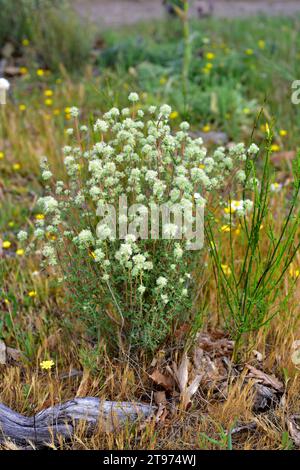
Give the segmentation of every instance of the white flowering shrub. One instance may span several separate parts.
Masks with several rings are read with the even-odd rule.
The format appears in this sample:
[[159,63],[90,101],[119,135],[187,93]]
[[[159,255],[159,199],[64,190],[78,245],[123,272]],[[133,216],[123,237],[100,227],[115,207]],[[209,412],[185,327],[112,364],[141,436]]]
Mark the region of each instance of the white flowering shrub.
[[[165,239],[147,237],[141,232],[125,234],[122,238],[102,217],[108,204],[118,208],[119,196],[126,195],[129,208],[135,203],[139,209],[135,213],[119,214],[119,223],[137,226],[145,219],[142,208],[154,204],[178,204],[181,208],[192,207],[196,203],[203,206],[208,201],[220,204],[221,192],[229,178],[238,182],[243,181],[243,174],[239,169],[246,159],[247,152],[256,153],[258,149],[253,145],[248,151],[242,143],[227,149],[220,147],[209,156],[201,138],[190,138],[188,122],[183,122],[177,133],[172,133],[169,123],[170,108],[167,104],[157,108],[152,106],[144,112],[139,106],[137,93],[131,93],[129,97],[130,107],[124,109],[112,108],[96,121],[91,129],[79,123],[79,111],[73,107],[74,127],[67,132],[71,143],[63,148],[66,181],[55,181],[46,158],[41,161],[42,175],[46,185],[46,195],[39,200],[39,209],[45,215],[45,219],[36,221],[34,237],[41,245],[41,251],[45,265],[60,272],[59,276],[70,294],[72,303],[93,335],[106,339],[110,345],[137,347],[153,350],[182,322],[191,321],[195,287],[194,266],[199,260],[202,251],[192,251],[184,236],[178,237],[175,223],[171,221],[164,227]],[[237,207],[241,214],[250,209],[250,202]],[[22,231],[19,238],[23,240],[27,237]]]

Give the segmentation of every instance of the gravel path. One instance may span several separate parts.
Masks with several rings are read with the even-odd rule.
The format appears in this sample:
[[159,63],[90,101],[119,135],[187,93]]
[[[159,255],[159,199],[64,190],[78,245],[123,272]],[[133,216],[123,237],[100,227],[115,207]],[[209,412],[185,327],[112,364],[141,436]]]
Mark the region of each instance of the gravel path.
[[[157,19],[163,18],[165,13],[161,0],[73,0],[72,3],[80,14],[87,17],[96,23],[108,26],[116,26],[128,24],[133,24],[138,21]],[[278,0],[254,0],[250,1],[244,0],[210,0],[210,1],[213,5],[214,15],[218,17],[228,17],[230,18],[253,15],[259,13],[264,13],[274,15],[293,15],[300,12],[300,1]],[[194,5],[191,9],[191,15],[196,15],[195,8],[197,0],[195,0]],[[198,2],[199,4],[203,4],[205,9],[209,3],[209,0]]]

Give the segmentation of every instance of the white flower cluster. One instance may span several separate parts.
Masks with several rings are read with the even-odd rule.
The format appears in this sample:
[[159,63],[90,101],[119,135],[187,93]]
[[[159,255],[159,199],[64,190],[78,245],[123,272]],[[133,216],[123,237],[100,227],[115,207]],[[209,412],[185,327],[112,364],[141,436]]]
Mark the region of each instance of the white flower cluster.
[[[157,300],[148,302],[156,312],[159,304],[175,309],[186,298],[192,279],[188,276],[190,268],[186,242],[179,237],[177,225],[171,221],[164,226],[164,234],[168,240],[153,240],[131,235],[118,238],[110,226],[100,220],[99,211],[103,213],[107,204],[118,207],[119,198],[125,194],[129,205],[154,204],[178,205],[183,209],[192,208],[195,203],[204,206],[209,198],[215,197],[220,204],[220,191],[230,176],[239,184],[245,181],[245,172],[239,168],[247,158],[258,153],[258,148],[254,143],[247,149],[242,143],[226,148],[221,146],[208,155],[201,138],[192,138],[189,133],[189,123],[183,122],[177,132],[172,132],[169,121],[172,110],[168,104],[142,111],[137,93],[131,93],[128,98],[132,107],[120,109],[114,107],[97,119],[90,136],[88,127],[79,123],[76,132],[68,131],[75,145],[66,145],[63,150],[67,181],[58,181],[47,187],[48,193],[39,200],[39,206],[46,219],[36,221],[35,237],[44,243],[42,254],[49,266],[56,266],[60,258],[57,252],[73,252],[84,258],[85,262],[92,263],[97,276],[97,282],[103,280],[110,294],[114,284],[121,279],[126,287],[131,289],[130,295],[124,294],[130,301],[133,309],[132,299],[138,298],[139,302],[153,294]],[[234,211],[241,216],[252,209],[251,200],[235,201]],[[137,224],[145,215],[141,209],[138,213],[120,216],[119,222]],[[42,178],[48,183],[53,177],[45,158],[41,162]],[[78,132],[84,134],[85,141],[93,143],[88,146],[83,146],[76,142]],[[78,119],[80,115],[78,108],[72,108],[72,116]],[[25,241],[25,234],[21,232],[18,237]],[[183,278],[184,284],[177,281]]]

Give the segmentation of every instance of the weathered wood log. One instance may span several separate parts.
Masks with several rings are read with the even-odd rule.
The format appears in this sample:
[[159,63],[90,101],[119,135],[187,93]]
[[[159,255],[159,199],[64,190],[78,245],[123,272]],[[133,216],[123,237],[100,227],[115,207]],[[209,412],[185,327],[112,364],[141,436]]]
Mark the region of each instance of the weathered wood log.
[[45,409],[31,417],[27,417],[15,412],[6,406],[0,403],[0,442],[10,439],[19,445],[27,445],[31,443],[36,447],[40,447],[52,442],[57,442],[59,435],[69,440],[74,433],[76,426],[80,423],[85,423],[85,432],[90,433],[97,428],[105,432],[112,431],[128,422],[132,422],[149,417],[153,412],[155,408],[150,405],[139,403],[102,401],[97,398],[88,397],[84,398],[77,398],[55,406]]

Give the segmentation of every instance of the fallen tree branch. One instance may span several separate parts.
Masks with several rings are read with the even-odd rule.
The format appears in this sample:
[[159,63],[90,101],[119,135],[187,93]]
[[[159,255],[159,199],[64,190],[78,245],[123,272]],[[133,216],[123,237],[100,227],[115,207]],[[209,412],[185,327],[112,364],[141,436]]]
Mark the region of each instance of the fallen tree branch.
[[0,403],[0,443],[8,439],[13,440],[16,444],[25,445],[32,443],[36,448],[57,441],[59,437],[70,439],[74,433],[77,425],[81,422],[85,423],[86,427],[86,432],[90,433],[97,428],[107,432],[114,430],[125,423],[147,418],[153,414],[155,408],[150,405],[139,403],[102,401],[97,398],[88,397],[84,398],[76,398],[65,403],[44,409],[33,417],[27,417],[15,412],[8,407]]

